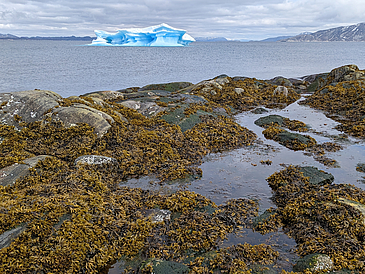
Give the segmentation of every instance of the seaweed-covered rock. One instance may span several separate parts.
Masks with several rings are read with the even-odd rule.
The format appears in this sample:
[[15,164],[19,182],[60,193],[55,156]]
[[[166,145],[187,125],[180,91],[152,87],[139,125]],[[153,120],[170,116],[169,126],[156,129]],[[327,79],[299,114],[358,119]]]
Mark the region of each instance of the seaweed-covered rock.
[[286,131],[284,131],[279,133],[274,136],[273,140],[290,149],[295,150],[303,150],[316,144],[316,141],[311,137],[307,135],[303,135],[298,133],[293,133]]
[[145,212],[146,219],[147,218],[151,219],[152,223],[157,223],[162,222],[165,220],[170,220],[171,215],[171,211],[170,210],[154,209],[150,209]]
[[333,262],[329,256],[328,255],[320,254],[310,254],[298,260],[298,262],[294,265],[293,270],[297,272],[311,271],[313,273],[323,272],[332,270],[334,266]]
[[362,172],[365,173],[365,163],[358,163],[356,167],[356,169],[358,172]]
[[360,212],[362,221],[365,226],[365,205],[362,204],[358,202],[343,198],[337,198],[339,199],[335,200],[341,204],[344,204],[351,207],[356,210]]
[[160,106],[156,103],[151,101],[128,100],[126,101],[120,102],[120,104],[126,107],[131,108],[138,111],[138,112],[147,117],[153,116],[166,109],[166,107]]
[[334,181],[334,176],[331,174],[318,169],[318,168],[311,166],[307,166],[303,167],[298,167],[299,171],[303,173],[303,176],[308,178],[308,180],[311,185],[318,186],[330,184]]
[[284,117],[283,117],[279,115],[269,115],[267,116],[261,117],[253,122],[260,127],[267,127],[275,124],[279,126],[284,126],[285,122],[284,121]]
[[0,185],[4,186],[13,185],[17,179],[19,179],[29,174],[29,168],[34,167],[35,167],[38,162],[45,159],[48,155],[40,155],[38,156],[32,157],[27,159],[22,162],[24,163],[16,163],[10,166],[4,168],[0,170]]

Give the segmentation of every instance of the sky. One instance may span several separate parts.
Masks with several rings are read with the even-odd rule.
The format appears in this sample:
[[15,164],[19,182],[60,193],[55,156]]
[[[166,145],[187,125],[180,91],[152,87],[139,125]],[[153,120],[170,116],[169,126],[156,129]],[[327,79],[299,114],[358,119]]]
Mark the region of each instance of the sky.
[[365,22],[365,0],[219,0],[104,0],[100,1],[86,0],[0,0],[0,33],[4,34],[8,33],[19,36],[94,36],[95,29],[113,32],[117,30],[136,27],[141,28],[166,23],[173,27],[186,30],[192,37],[223,37],[236,40],[259,40],[278,36],[295,35],[305,32],[314,32],[319,30],[356,24]]

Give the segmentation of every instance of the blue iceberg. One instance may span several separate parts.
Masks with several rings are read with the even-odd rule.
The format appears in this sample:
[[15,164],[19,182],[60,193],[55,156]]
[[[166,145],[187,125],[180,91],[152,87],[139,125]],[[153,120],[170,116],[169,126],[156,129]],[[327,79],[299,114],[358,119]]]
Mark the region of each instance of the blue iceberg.
[[133,28],[129,29],[119,30],[114,34],[99,30],[95,30],[95,32],[97,39],[93,40],[91,46],[185,46],[196,40],[188,34],[187,34],[185,30],[177,29],[163,23],[159,25],[143,28]]

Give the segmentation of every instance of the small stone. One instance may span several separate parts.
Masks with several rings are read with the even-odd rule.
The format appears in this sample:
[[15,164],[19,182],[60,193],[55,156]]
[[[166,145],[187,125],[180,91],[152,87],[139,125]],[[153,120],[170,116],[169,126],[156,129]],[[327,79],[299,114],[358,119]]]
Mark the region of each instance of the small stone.
[[94,165],[111,164],[116,164],[118,163],[116,159],[114,158],[104,156],[94,155],[86,155],[78,157],[75,161],[75,165],[80,164]]
[[234,90],[237,94],[241,94],[241,93],[245,92],[245,90],[241,88],[235,88]]
[[147,218],[151,218],[152,223],[156,223],[165,221],[166,220],[170,220],[171,215],[171,211],[170,210],[152,209],[151,210],[147,210],[146,215]]

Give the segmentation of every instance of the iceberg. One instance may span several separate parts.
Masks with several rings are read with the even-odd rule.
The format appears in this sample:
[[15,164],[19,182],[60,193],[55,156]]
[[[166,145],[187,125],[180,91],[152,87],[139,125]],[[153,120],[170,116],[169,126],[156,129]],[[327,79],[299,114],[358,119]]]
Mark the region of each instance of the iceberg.
[[92,41],[91,46],[185,46],[196,40],[191,36],[184,30],[174,28],[164,23],[159,25],[143,28],[134,28],[119,30],[115,33],[109,33],[105,31],[99,30],[95,30],[95,33],[98,38]]

